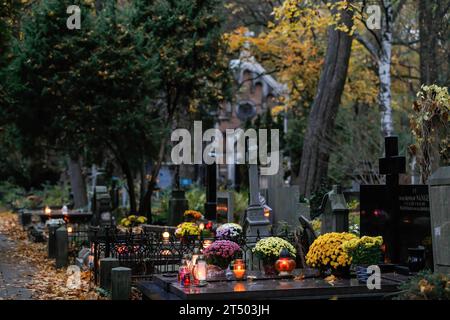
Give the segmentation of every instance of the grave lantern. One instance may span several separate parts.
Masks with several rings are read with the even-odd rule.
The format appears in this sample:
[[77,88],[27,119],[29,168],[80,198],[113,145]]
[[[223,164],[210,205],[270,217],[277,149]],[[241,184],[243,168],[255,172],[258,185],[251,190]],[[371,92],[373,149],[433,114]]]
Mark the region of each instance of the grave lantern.
[[287,249],[283,248],[280,253],[280,258],[276,261],[275,266],[276,269],[279,273],[279,275],[284,276],[290,275],[290,274],[295,268],[296,264],[294,260],[292,259],[291,255]]
[[209,247],[212,243],[212,241],[208,239],[207,239],[203,241],[203,248],[205,249]]
[[163,240],[163,243],[166,244],[169,242],[170,234],[168,231],[164,231],[166,232],[163,232],[162,236]]
[[200,255],[197,260],[194,269],[194,276],[196,281],[196,285],[201,286],[207,285],[206,284],[207,268],[207,264],[202,255]]
[[242,280],[244,277],[246,270],[244,261],[241,259],[236,259],[233,265],[233,272],[237,280]]
[[44,210],[44,213],[47,215],[51,215],[52,210],[51,210],[49,206],[46,206]]

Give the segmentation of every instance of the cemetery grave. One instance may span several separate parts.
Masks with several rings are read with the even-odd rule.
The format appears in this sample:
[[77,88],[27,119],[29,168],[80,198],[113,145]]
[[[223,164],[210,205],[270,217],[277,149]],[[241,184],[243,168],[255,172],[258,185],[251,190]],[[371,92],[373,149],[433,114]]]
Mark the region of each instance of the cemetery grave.
[[[111,300],[113,305],[100,308],[103,318],[117,306],[129,315],[135,308],[122,307],[117,300],[174,300],[165,310],[183,315],[190,303],[202,311],[211,300],[238,301],[237,305],[277,305],[282,300],[450,300],[450,77],[448,55],[450,0],[379,0],[373,1],[243,0],[87,0],[70,2],[58,0],[0,1],[0,300]],[[93,316],[83,307],[62,310],[78,317]],[[294,315],[307,309],[294,302]],[[336,316],[339,310],[317,307],[317,315],[328,309]],[[41,314],[58,314],[50,308]],[[270,317],[280,318],[274,308]]]

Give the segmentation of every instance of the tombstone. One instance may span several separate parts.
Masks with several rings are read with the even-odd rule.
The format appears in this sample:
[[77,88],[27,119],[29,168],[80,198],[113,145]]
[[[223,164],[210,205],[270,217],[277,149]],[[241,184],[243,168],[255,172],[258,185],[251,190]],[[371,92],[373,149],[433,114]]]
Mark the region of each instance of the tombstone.
[[99,271],[100,279],[100,287],[104,289],[105,290],[110,291],[111,289],[111,272],[113,268],[119,267],[119,260],[115,258],[103,258],[101,259],[100,260],[100,267]]
[[111,296],[112,300],[129,300],[131,292],[131,269],[124,267],[118,267],[111,269]]
[[110,195],[106,186],[96,186],[94,189],[92,204],[93,218],[93,222],[92,220],[93,225],[113,225],[113,219],[111,213],[111,199]]
[[291,229],[295,229],[299,224],[298,216],[303,215],[309,218],[309,213],[308,208],[304,208],[299,201],[300,197],[299,186],[289,186],[284,183],[284,173],[282,169],[275,175],[271,176],[267,176],[267,184],[265,192],[268,206],[272,207],[273,214],[270,218],[271,222],[276,225],[283,221],[289,225]]
[[89,257],[91,253],[91,250],[88,248],[82,248],[79,252],[75,260],[76,265],[81,269],[84,270],[88,269],[89,265]]
[[322,213],[321,230],[321,234],[332,232],[348,232],[349,228],[349,211],[345,197],[340,186],[334,185],[332,190],[325,195],[320,206],[320,210]]
[[246,236],[252,240],[256,240],[258,236],[262,238],[270,236],[270,232],[271,226],[270,221],[264,215],[264,209],[260,202],[259,193],[260,195],[259,184],[258,169],[257,164],[249,164],[249,176],[250,198],[250,204],[246,210],[246,217],[245,221],[246,229]]
[[56,243],[57,245],[56,238],[56,230],[61,226],[65,224],[64,220],[60,219],[51,219],[46,222],[48,233],[47,245],[48,253],[48,258],[52,259],[56,257]]
[[450,192],[450,167],[440,167],[429,179],[430,210],[431,214],[431,228],[433,248],[434,271],[439,273],[450,274]]
[[68,237],[68,233],[67,228],[63,225],[56,230],[56,247],[55,264],[56,268],[60,268],[65,267],[68,265],[68,252],[69,248]]
[[21,224],[22,225],[24,229],[31,223],[32,212],[28,210],[23,209],[19,211],[20,220]]
[[206,175],[205,179],[206,191],[205,216],[206,220],[215,220],[217,213],[217,165],[214,163],[206,165]]
[[187,199],[185,197],[185,191],[180,189],[179,180],[179,171],[178,166],[175,171],[175,175],[174,179],[175,183],[174,188],[171,193],[171,197],[169,201],[169,225],[173,226],[177,225],[183,221],[183,214],[189,207]]
[[226,191],[224,192],[217,192],[217,222],[222,223],[229,222],[233,222],[234,220],[233,214],[234,210],[233,201],[233,193],[231,192]]
[[[398,137],[385,137],[385,157],[379,160],[380,174],[386,175],[386,185],[360,185],[361,235],[375,236],[382,235],[384,240],[385,262],[406,265],[408,258],[408,249],[426,245],[431,240],[428,189],[427,185],[399,185],[399,174],[405,172],[406,162],[404,157],[398,155]],[[427,258],[430,264],[432,258],[428,253]]]
[[172,226],[176,226],[177,225],[183,221],[183,215],[185,211],[189,208],[188,202],[185,196],[185,191],[183,190],[177,190],[173,189],[171,193],[171,197],[169,201],[169,219],[168,224]]

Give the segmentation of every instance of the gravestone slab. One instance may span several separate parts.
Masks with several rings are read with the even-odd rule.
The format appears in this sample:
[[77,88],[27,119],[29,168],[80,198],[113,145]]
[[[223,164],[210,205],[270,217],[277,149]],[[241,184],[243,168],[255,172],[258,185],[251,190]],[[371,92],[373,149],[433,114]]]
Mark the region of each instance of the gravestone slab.
[[100,287],[108,291],[112,290],[111,289],[111,270],[114,268],[119,267],[119,260],[115,258],[103,258],[101,259],[100,260]]
[[64,226],[60,226],[56,231],[56,249],[55,262],[56,268],[60,268],[65,267],[68,265],[68,232],[66,227]]
[[450,274],[450,167],[441,167],[430,177],[429,182],[430,207],[431,215],[431,228],[433,248],[434,271],[447,274]]
[[270,231],[271,225],[269,220],[264,215],[264,209],[260,202],[259,194],[259,185],[258,168],[256,164],[249,164],[249,175],[250,197],[250,204],[246,211],[246,236],[251,239],[255,239],[255,242],[257,237],[261,237],[261,238],[270,236]]
[[182,222],[184,213],[188,208],[188,202],[185,196],[185,192],[182,190],[172,190],[171,197],[169,201],[169,219],[168,224],[172,226],[175,226]]
[[323,211],[322,215],[321,234],[324,234],[330,232],[348,232],[349,228],[349,210],[344,195],[340,186],[335,185],[331,191],[325,195],[321,208]]
[[112,300],[127,300],[130,298],[131,290],[131,277],[132,273],[130,268],[122,267],[116,267],[111,270],[111,296]]
[[[281,222],[286,222],[290,227],[290,229],[294,229],[300,224],[298,219],[301,214],[302,209],[299,201],[300,195],[299,187],[286,185],[283,180],[284,173],[282,169],[275,175],[267,177],[267,188],[266,192],[268,205],[273,209],[273,222],[276,226]],[[309,213],[305,214],[309,219]]]

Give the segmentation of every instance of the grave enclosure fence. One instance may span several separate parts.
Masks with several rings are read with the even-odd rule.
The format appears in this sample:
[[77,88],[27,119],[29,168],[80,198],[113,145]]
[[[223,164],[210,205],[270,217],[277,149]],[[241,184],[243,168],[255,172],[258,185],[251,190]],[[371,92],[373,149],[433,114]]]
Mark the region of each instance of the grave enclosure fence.
[[[194,238],[177,238],[174,233],[174,228],[152,226],[149,228],[144,228],[139,232],[133,232],[131,229],[125,232],[113,227],[91,227],[90,236],[91,251],[93,256],[92,274],[94,283],[98,283],[99,279],[100,259],[109,257],[118,259],[120,266],[131,268],[132,272],[132,277],[134,281],[142,279],[151,279],[154,274],[176,273],[184,255],[193,255],[197,249],[201,250],[214,241],[214,238],[193,237]],[[247,263],[247,270],[262,270],[262,264],[256,257],[251,250],[260,238],[258,234],[257,238],[243,237],[237,242],[241,246],[242,257]],[[294,242],[294,236],[287,233],[283,235],[277,235],[287,240],[292,243]],[[165,232],[169,232],[169,237],[162,237]]]

